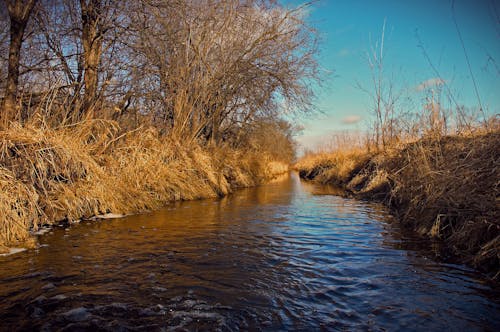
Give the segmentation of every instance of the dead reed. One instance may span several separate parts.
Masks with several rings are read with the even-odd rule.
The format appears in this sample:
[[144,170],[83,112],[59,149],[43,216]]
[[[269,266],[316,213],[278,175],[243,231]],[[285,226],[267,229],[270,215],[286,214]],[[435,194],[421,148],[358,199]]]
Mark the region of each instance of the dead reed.
[[329,153],[324,152],[316,154],[312,154],[305,157],[298,161],[294,166],[295,169],[299,171],[301,177],[307,179],[313,180],[323,183],[328,183],[340,185],[345,184],[360,167],[370,159],[370,154],[365,153],[363,149],[354,149],[348,150],[342,149],[340,150],[336,150]]
[[401,151],[399,156],[390,161],[387,166],[392,185],[391,205],[400,211],[403,222],[422,234],[443,239],[454,253],[473,265],[494,272],[496,278],[500,277],[500,215],[498,206],[500,177],[500,131],[466,137],[444,137],[438,140],[425,139],[407,146]]
[[369,154],[361,150],[326,153],[309,156],[298,162],[295,167],[303,178],[310,179],[324,183],[331,183],[343,187],[347,193],[359,197],[382,200],[398,215],[403,225],[418,232],[422,236],[442,239],[452,255],[467,263],[490,273],[493,278],[500,279],[500,216],[498,203],[499,199],[500,171],[500,130],[496,129],[485,133],[477,133],[464,136],[454,136],[426,138],[405,145],[399,148],[390,149],[374,154]]
[[225,195],[238,187],[254,185],[270,179],[285,170],[284,166],[273,161],[270,157],[257,151],[232,149],[228,147],[202,147],[195,143],[190,146],[161,135],[154,128],[142,128],[134,131],[122,132],[116,122],[100,120],[88,120],[74,125],[52,129],[41,123],[35,123],[23,125],[15,124],[0,132],[0,251],[8,246],[29,240],[29,232],[44,224],[50,224],[64,220],[69,222],[105,213],[128,214],[159,208],[174,200],[187,200]]

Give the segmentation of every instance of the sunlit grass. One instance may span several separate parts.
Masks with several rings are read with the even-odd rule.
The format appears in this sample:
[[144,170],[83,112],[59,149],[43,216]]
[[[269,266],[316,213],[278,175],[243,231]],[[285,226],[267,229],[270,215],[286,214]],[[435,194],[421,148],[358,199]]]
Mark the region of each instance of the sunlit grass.
[[236,188],[254,185],[270,179],[277,175],[287,171],[287,164],[275,161],[270,155],[255,150],[208,146],[175,141],[152,128],[123,133],[114,121],[88,120],[75,125],[54,129],[48,128],[39,123],[23,125],[15,124],[0,133],[0,245],[11,245],[30,240],[29,232],[44,224],[51,224],[62,220],[73,221],[105,213],[124,214],[156,209],[174,200],[188,200],[226,195]]
[[296,163],[295,167],[303,178],[341,186],[346,192],[359,197],[374,198],[384,201],[398,215],[403,224],[425,236],[443,239],[454,253],[473,265],[490,272],[496,278],[500,277],[500,226],[498,222],[500,215],[498,207],[500,168],[500,127],[490,125],[487,129],[480,129],[460,135],[446,136],[437,135],[424,137],[409,143],[388,147],[375,153],[359,148],[349,149],[347,148],[307,155]]

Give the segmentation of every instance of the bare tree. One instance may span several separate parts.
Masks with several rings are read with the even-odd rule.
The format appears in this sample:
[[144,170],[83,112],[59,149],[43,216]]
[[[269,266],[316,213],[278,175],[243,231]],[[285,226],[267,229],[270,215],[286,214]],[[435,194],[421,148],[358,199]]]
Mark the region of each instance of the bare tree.
[[153,113],[154,120],[162,122],[174,136],[195,139],[201,138],[215,142],[223,140],[227,132],[232,132],[259,117],[271,115],[279,110],[277,100],[286,101],[291,108],[308,110],[311,94],[306,81],[314,77],[316,73],[314,33],[308,29],[302,18],[302,9],[289,10],[260,1],[242,1],[234,0],[221,2],[180,0],[176,2],[158,1],[145,1],[135,17],[138,35],[135,41],[134,48],[144,62],[145,75],[142,79],[151,90],[142,96],[161,101],[155,105],[162,106]]
[[83,48],[83,61],[84,79],[85,91],[83,99],[83,106],[81,110],[81,115],[90,112],[95,102],[98,88],[98,73],[101,54],[102,40],[104,32],[101,24],[102,4],[102,0],[80,0],[82,27],[82,33],[81,37]]
[[8,68],[7,79],[3,104],[2,123],[5,127],[15,111],[16,100],[17,96],[19,81],[19,71],[22,43],[25,30],[29,19],[37,0],[28,0],[24,1],[20,0],[6,0],[10,21],[10,40],[9,45]]
[[380,39],[373,45],[371,45],[371,49],[367,56],[367,60],[372,74],[372,88],[367,88],[358,83],[358,88],[368,94],[373,99],[373,110],[375,117],[374,124],[374,144],[377,149],[384,149],[391,143],[398,139],[399,135],[397,107],[397,104],[402,94],[402,90],[395,92],[393,81],[393,77],[388,78],[385,69],[385,45],[386,21],[384,20]]
[[[194,0],[146,0],[136,1],[86,0],[42,0],[34,18],[32,31],[26,40],[25,49],[31,56],[20,65],[26,70],[22,76],[26,94],[54,95],[55,102],[44,110],[42,116],[47,117],[55,125],[88,117],[113,118],[129,128],[146,122],[177,138],[217,143],[231,139],[236,140],[255,123],[272,119],[278,121],[283,112],[302,112],[312,109],[312,93],[309,82],[317,79],[316,46],[315,32],[306,25],[303,7],[287,9],[270,0],[230,0],[226,1]],[[37,107],[31,107],[28,112],[38,112]]]

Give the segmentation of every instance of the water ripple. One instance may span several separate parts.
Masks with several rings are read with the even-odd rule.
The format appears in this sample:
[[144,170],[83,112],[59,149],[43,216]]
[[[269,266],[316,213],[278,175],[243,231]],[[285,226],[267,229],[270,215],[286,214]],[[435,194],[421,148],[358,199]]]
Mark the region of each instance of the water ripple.
[[500,308],[498,286],[485,283],[479,274],[463,266],[433,261],[429,245],[399,230],[382,206],[324,194],[331,192],[330,188],[301,183],[295,175],[269,185],[242,190],[223,199],[176,203],[159,212],[93,223],[82,223],[66,230],[60,227],[39,238],[39,249],[0,258],[0,330],[94,330],[183,331],[198,330],[223,331],[246,330],[282,331],[347,330],[498,330]]

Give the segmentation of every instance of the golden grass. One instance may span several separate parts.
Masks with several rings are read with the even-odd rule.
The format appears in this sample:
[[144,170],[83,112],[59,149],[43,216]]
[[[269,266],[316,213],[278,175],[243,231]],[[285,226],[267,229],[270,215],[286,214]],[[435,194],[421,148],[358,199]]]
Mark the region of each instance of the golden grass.
[[41,224],[51,224],[62,220],[71,221],[105,213],[127,214],[158,208],[173,200],[187,200],[226,195],[237,187],[251,186],[265,181],[287,170],[284,166],[272,161],[270,157],[257,151],[240,151],[229,148],[212,147],[204,148],[197,144],[187,146],[159,134],[154,128],[144,128],[123,134],[115,121],[89,120],[78,124],[56,129],[45,128],[43,123],[22,126],[14,124],[8,129],[0,132],[0,248],[29,240],[29,230],[36,230]]
[[294,166],[302,178],[311,179],[323,183],[331,183],[341,185],[346,181],[350,179],[352,174],[368,160],[371,156],[360,149],[353,149],[351,150],[338,150],[328,153],[324,152],[316,154],[311,154],[299,160]]
[[395,207],[402,207],[401,212],[404,222],[422,234],[443,239],[448,243],[454,253],[463,257],[474,265],[494,272],[500,278],[500,214],[498,205],[500,176],[500,131],[468,137],[445,137],[439,140],[423,140],[405,147],[398,158],[393,159],[388,167],[393,183],[391,196]]
[[403,224],[424,236],[439,238],[445,242],[452,253],[464,261],[491,273],[495,279],[500,279],[500,215],[499,211],[500,159],[500,130],[493,131],[466,136],[460,136],[425,138],[398,148],[391,149],[372,155],[360,150],[325,153],[309,156],[298,162],[295,167],[303,178],[339,185],[345,189],[347,193],[360,197],[381,199],[399,216]]

